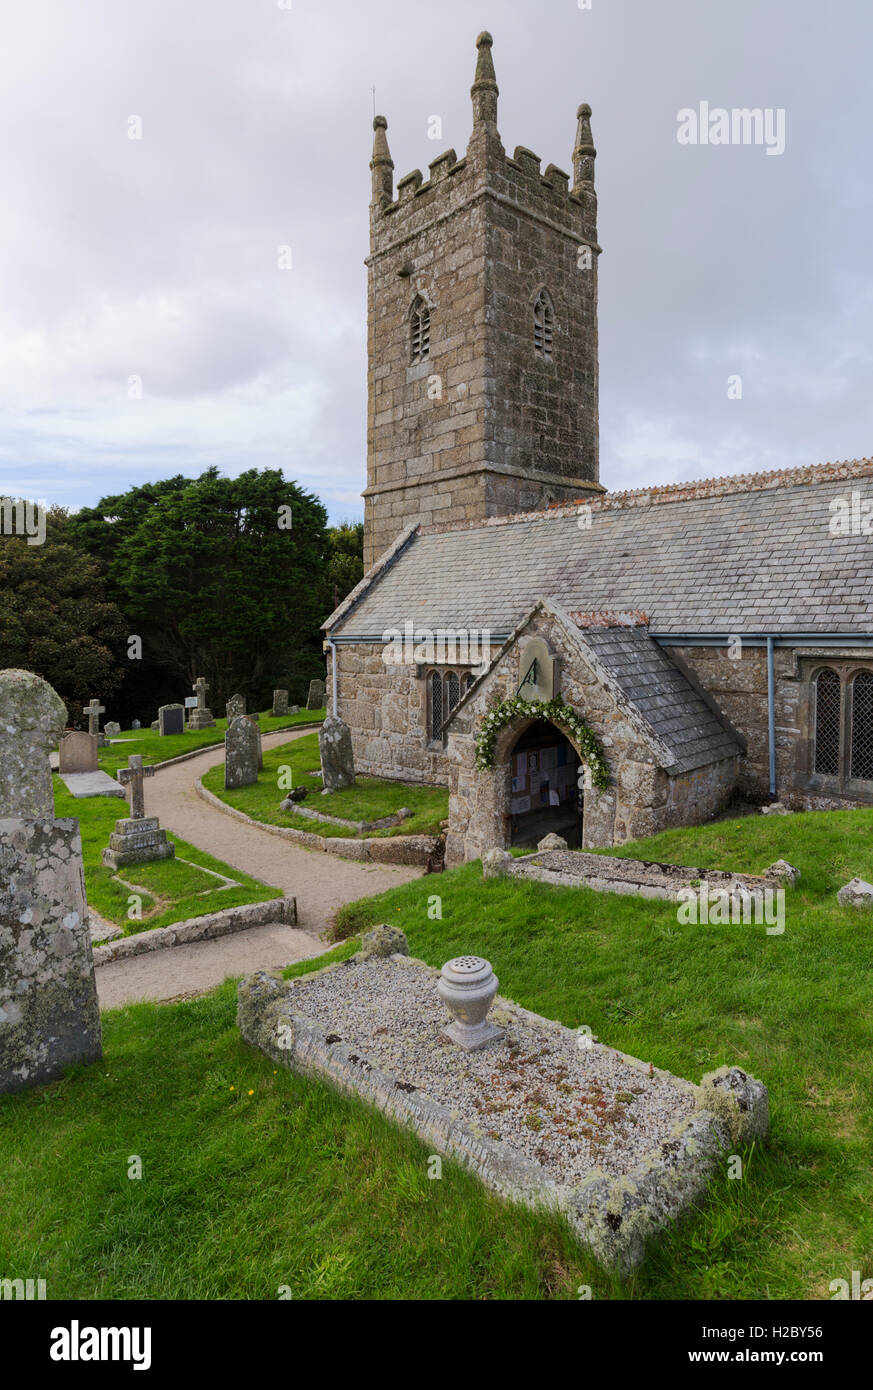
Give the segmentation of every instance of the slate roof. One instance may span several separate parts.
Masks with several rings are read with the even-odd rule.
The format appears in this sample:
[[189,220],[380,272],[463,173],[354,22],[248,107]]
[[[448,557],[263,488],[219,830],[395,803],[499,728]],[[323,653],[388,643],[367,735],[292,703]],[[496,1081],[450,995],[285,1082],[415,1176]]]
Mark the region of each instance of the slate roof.
[[844,632],[873,633],[873,535],[831,535],[829,503],[837,497],[873,502],[873,460],[864,460],[604,496],[590,501],[591,528],[580,527],[578,509],[567,506],[479,523],[420,528],[404,534],[327,622],[331,635],[379,638],[385,630],[412,620],[417,628],[460,627],[507,634],[539,597],[552,597],[570,610],[644,610],[654,631],[681,633]]
[[675,775],[743,752],[731,732],[664,650],[649,637],[645,627],[586,628],[580,637],[610,683],[618,689],[651,731],[661,764],[668,772]]

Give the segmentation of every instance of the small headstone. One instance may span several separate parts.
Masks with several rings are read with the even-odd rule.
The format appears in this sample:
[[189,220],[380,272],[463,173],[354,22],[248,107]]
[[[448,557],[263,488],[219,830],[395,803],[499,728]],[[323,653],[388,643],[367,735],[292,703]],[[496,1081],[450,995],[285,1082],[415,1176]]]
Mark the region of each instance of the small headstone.
[[99,715],[105,712],[105,707],[101,705],[97,699],[92,698],[88,706],[84,707],[82,712],[88,716],[89,722],[89,733],[93,735],[97,738],[97,747],[106,746],[108,740],[101,734],[99,726]]
[[[57,1078],[69,1064],[93,1062],[101,1056],[101,1032],[85,893],[81,841],[76,818],[55,819],[48,753],[65,728],[66,710],[58,695],[46,682],[29,671],[9,670],[0,673],[0,998],[0,1092],[15,1091]],[[82,734],[96,753],[97,738]]]
[[483,878],[487,879],[502,876],[509,874],[512,863],[512,856],[506,851],[500,848],[495,848],[482,856]]
[[272,717],[282,717],[288,713],[288,691],[285,689],[277,689],[273,691]]
[[134,719],[131,723],[131,730],[134,731],[141,729],[141,724],[138,719]]
[[105,734],[110,738],[119,736],[121,732],[121,725],[117,722],[110,721],[105,724],[104,729]]
[[158,713],[159,717],[158,722],[159,732],[162,737],[184,733],[185,729],[184,718],[184,707],[179,703],[160,706]]
[[799,881],[800,871],[785,860],[780,858],[765,871],[764,877],[770,880],[793,886]]
[[225,739],[225,777],[224,784],[226,789],[238,788],[257,782],[258,762],[258,729],[248,716],[237,716],[228,727]]
[[332,792],[353,785],[355,781],[355,772],[351,733],[349,728],[343,721],[333,714],[328,714],[319,731],[318,736],[324,787],[325,792]]
[[206,704],[206,696],[209,686],[205,678],[200,675],[194,683],[193,689],[196,691],[197,705],[191,712],[187,727],[191,730],[215,727],[215,721]]
[[159,731],[160,724],[158,719],[150,724],[150,729],[154,731]]
[[856,877],[838,891],[837,896],[838,900],[841,904],[856,907],[873,907],[873,884]]
[[317,679],[310,682],[306,709],[322,709],[325,705],[325,681]]
[[395,954],[410,955],[407,937],[403,931],[388,924],[382,924],[373,928],[362,937],[359,959],[363,961],[382,958],[389,958]]
[[537,852],[545,852],[568,849],[568,842],[563,838],[559,836],[555,833],[551,832],[544,837],[537,845]]
[[226,703],[226,717],[229,724],[235,717],[246,714],[246,701],[244,697],[238,694],[234,694]]
[[59,743],[59,770],[60,774],[94,772],[98,770],[98,748],[96,735],[79,731],[71,731],[63,735]]
[[128,758],[128,767],[117,770],[117,780],[129,789],[130,817],[116,821],[114,831],[110,836],[110,844],[102,853],[102,863],[116,870],[127,865],[174,857],[175,845],[167,841],[166,832],[160,828],[157,817],[145,817],[144,794],[144,780],[155,776],[155,767],[143,767],[142,755],[133,755]]
[[297,715],[300,711],[299,705],[292,705],[289,709],[288,713],[292,715]]

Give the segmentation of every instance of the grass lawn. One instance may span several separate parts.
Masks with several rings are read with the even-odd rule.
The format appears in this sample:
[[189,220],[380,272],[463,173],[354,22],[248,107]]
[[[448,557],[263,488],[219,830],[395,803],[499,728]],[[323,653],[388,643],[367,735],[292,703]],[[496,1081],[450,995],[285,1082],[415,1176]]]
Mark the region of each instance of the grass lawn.
[[[131,888],[113,879],[113,871],[101,863],[102,850],[107,846],[116,820],[128,815],[126,801],[109,797],[73,798],[59,777],[54,777],[56,816],[73,816],[79,818],[82,839],[87,901],[100,916],[123,928],[128,935],[234,906],[281,897],[282,892],[222,863],[173,834],[168,837],[176,844],[176,859],[129,866],[119,872],[128,883],[142,889],[141,920],[129,920],[127,916]],[[223,888],[214,872],[235,880],[241,886]]]
[[230,805],[255,819],[274,825],[289,826],[329,837],[348,837],[352,832],[347,828],[319,823],[279,809],[280,802],[287,796],[288,786],[279,787],[279,768],[290,768],[293,787],[308,786],[312,792],[304,804],[309,809],[355,821],[377,820],[408,806],[415,814],[395,827],[370,833],[383,836],[438,833],[440,822],[448,816],[448,791],[446,787],[410,784],[359,776],[354,786],[326,795],[321,794],[321,778],[309,775],[320,766],[317,732],[264,752],[264,767],[256,784],[230,791],[224,790],[224,765],[210,769],[202,779],[204,787]]
[[[448,1161],[441,1181],[427,1180],[427,1147],[354,1100],[281,1070],[238,1039],[230,984],[203,999],[175,1006],[136,1005],[104,1016],[106,1060],[37,1091],[0,1098],[0,1172],[3,1176],[0,1268],[17,1277],[47,1277],[49,1297],[273,1298],[284,1283],[296,1298],[516,1299],[575,1298],[579,1284],[589,1284],[596,1299],[828,1299],[831,1279],[873,1274],[873,914],[838,907],[832,895],[851,872],[873,878],[873,811],[723,823],[676,835],[677,859],[702,866],[756,870],[783,855],[804,875],[788,896],[784,936],[767,936],[762,926],[679,926],[673,904],[501,879],[483,881],[478,863],[414,881],[343,911],[346,928],[387,920],[406,930],[413,953],[435,965],[472,949],[491,959],[507,996],[571,1026],[588,1024],[603,1041],[692,1079],[728,1061],[742,1064],[771,1087],[771,1139],[747,1156],[743,1180],[715,1179],[703,1207],[654,1244],[643,1267],[622,1287],[600,1270],[555,1218],[506,1205]],[[665,836],[624,849],[646,859],[663,857]],[[145,1161],[142,1181],[126,1177],[132,1153]]]
[[[223,744],[227,726],[227,718],[216,719],[216,727],[162,737],[158,732],[146,727],[136,731],[122,731],[123,742],[114,741],[107,747],[99,749],[99,767],[113,777],[119,767],[126,767],[129,755],[142,753],[144,765],[155,764],[194,750]],[[297,725],[323,721],[326,711],[322,710],[302,710],[296,715],[275,717],[261,712],[260,725],[262,734]]]

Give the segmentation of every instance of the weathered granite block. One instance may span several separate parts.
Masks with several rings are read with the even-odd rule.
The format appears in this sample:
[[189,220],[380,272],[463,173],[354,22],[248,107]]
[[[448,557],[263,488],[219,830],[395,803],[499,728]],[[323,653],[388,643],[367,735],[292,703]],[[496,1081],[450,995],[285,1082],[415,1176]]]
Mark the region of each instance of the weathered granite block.
[[325,681],[318,679],[310,682],[306,709],[319,709],[325,706]]
[[287,689],[277,689],[273,691],[272,713],[273,717],[280,717],[288,714],[288,693]]
[[0,759],[0,818],[13,816],[31,819],[53,815],[54,807],[49,751],[61,735],[66,721],[66,711],[63,701],[43,679],[28,671],[9,669],[0,674],[0,729],[3,733],[3,753]]
[[0,820],[0,1092],[18,1090],[54,1079],[71,1063],[94,1061],[101,1056],[101,1032],[85,894],[78,820],[73,819],[9,820]]
[[160,828],[158,817],[136,817],[116,820],[114,832],[110,834],[110,846],[102,851],[102,862],[115,870],[128,865],[175,857],[175,845],[167,840],[166,831]]
[[355,773],[351,734],[347,724],[332,714],[328,714],[318,734],[324,787],[325,791],[334,791],[355,784]]
[[225,738],[225,788],[230,789],[241,787],[257,782],[259,755],[259,731],[255,723],[247,716],[238,716],[229,724]]

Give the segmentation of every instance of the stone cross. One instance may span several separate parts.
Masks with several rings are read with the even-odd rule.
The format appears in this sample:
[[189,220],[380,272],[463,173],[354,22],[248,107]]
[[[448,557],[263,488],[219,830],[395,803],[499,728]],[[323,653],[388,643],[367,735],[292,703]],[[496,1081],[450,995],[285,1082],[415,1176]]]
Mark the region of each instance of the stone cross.
[[129,787],[131,819],[141,819],[145,817],[143,779],[154,776],[155,767],[143,767],[142,760],[142,755],[130,755],[128,761],[128,768],[119,769],[117,773],[118,780],[124,785]]
[[198,709],[206,709],[206,692],[210,689],[205,677],[199,676],[195,682],[193,688],[196,693],[198,701]]
[[100,732],[99,727],[99,715],[105,712],[105,707],[99,704],[99,700],[92,698],[88,706],[84,707],[82,712],[88,716],[89,720],[89,733],[99,737]]

